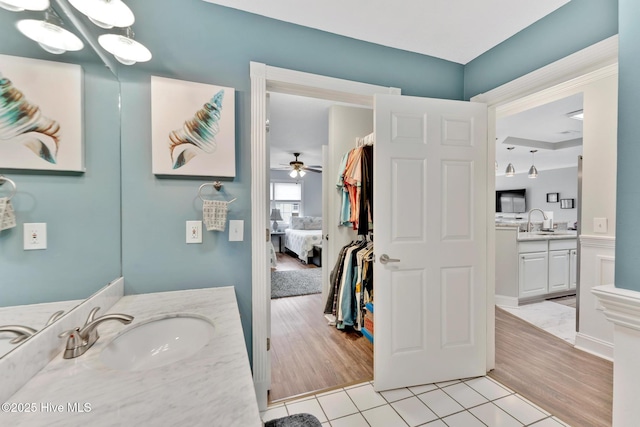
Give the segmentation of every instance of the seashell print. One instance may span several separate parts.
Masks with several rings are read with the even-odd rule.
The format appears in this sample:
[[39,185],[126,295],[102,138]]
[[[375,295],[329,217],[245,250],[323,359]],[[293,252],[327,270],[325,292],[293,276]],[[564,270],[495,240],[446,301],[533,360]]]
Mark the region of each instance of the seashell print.
[[170,132],[169,138],[171,142],[169,147],[173,164],[173,169],[177,169],[183,166],[187,163],[202,151],[209,154],[215,152],[217,147],[216,136],[220,129],[219,122],[221,117],[222,103],[224,95],[224,90],[221,90],[213,96],[211,100],[198,110],[192,119],[186,121],[181,129]]
[[[38,106],[29,103],[21,91],[14,87],[10,80],[0,76],[0,140],[8,141],[20,137],[20,142],[36,155],[46,161],[55,164],[60,141],[60,126],[57,122],[42,115]],[[50,138],[43,138],[44,134]]]

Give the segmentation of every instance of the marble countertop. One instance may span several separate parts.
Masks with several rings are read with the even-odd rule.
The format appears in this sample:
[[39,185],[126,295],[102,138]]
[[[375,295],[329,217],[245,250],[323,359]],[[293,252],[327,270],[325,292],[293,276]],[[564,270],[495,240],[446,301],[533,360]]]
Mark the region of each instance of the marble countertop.
[[[106,322],[99,327],[101,338],[83,355],[74,359],[64,359],[59,355],[8,400],[10,404],[28,404],[35,410],[30,413],[12,413],[0,412],[0,424],[16,426],[62,426],[86,424],[93,426],[134,425],[235,426],[262,426],[235,296],[234,287],[226,287],[126,296],[120,299],[108,312],[130,314],[136,317],[130,325],[124,326],[117,322]],[[132,372],[114,370],[106,367],[100,360],[100,353],[118,333],[146,320],[176,313],[189,313],[207,317],[215,326],[214,337],[201,351],[179,362],[153,369]],[[75,404],[85,412],[69,410]]]
[[[38,331],[45,327],[51,315],[60,310],[67,312],[84,300],[69,300],[64,301],[5,307],[0,307],[0,325],[18,325],[30,327]],[[16,344],[8,343],[17,336],[15,333],[6,333],[0,333],[0,357],[16,348]]]
[[520,241],[546,240],[577,239],[577,232],[570,230],[555,232],[551,234],[541,234],[537,232],[533,232],[529,233],[525,232],[518,232],[517,240]]

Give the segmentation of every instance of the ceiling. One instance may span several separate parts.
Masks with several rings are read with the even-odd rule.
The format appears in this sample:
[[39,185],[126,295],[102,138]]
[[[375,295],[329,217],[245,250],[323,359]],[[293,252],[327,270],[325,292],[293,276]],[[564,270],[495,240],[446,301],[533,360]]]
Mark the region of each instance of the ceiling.
[[308,0],[304,1],[294,0],[203,0],[213,3],[292,23],[385,46],[436,57],[462,64],[467,63],[570,1],[566,0],[454,0],[348,0]]
[[[580,93],[520,113],[502,118],[496,122],[496,157],[499,167],[497,175],[503,175],[508,163],[513,163],[517,173],[527,172],[532,163],[531,149],[537,149],[535,156],[535,165],[539,171],[577,166],[577,156],[582,154],[582,121],[569,118],[566,114],[582,109],[584,95]],[[328,142],[328,118],[329,106],[338,104],[331,101],[277,93],[270,93],[269,106],[270,129],[268,135],[271,157],[271,168],[285,168],[294,159],[293,152],[301,152],[300,160],[308,166],[318,166],[322,164],[321,146]],[[507,146],[513,146],[516,148],[508,154]]]

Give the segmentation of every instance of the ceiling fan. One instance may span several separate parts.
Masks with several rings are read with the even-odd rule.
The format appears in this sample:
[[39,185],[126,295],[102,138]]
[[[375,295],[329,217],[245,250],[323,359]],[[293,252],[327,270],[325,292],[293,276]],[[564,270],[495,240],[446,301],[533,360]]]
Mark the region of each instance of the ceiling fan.
[[321,166],[315,166],[311,167],[305,166],[303,162],[297,159],[302,153],[293,153],[296,159],[288,163],[290,168],[291,168],[291,172],[289,174],[292,178],[303,177],[307,171],[318,173],[322,173],[322,169],[317,169]]

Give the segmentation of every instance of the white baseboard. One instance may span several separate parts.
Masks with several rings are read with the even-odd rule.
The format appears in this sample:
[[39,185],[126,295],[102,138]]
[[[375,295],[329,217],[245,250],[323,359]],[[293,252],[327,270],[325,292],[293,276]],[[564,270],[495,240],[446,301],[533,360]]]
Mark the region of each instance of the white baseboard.
[[614,348],[613,344],[578,332],[576,338],[575,348],[613,362]]
[[495,305],[500,306],[502,306],[512,308],[516,308],[519,306],[518,299],[517,297],[511,297],[502,295],[498,295],[496,294],[494,298]]

